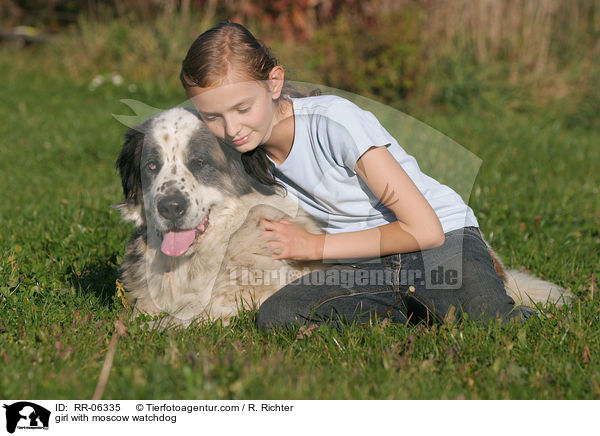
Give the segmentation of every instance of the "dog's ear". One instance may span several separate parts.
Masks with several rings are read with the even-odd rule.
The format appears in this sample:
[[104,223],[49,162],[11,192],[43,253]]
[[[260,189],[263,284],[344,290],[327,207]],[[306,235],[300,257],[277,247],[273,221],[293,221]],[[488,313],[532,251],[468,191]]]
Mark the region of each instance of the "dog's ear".
[[144,140],[144,132],[139,127],[129,129],[125,135],[125,141],[119,156],[116,162],[116,167],[120,174],[125,202],[113,206],[121,212],[125,220],[134,222],[138,226],[143,225],[144,221],[143,206],[143,194],[141,176],[141,162]]
[[125,142],[116,163],[116,167],[120,174],[122,183],[123,193],[127,202],[133,202],[137,204],[141,197],[142,192],[141,173],[141,161],[144,138],[144,133],[136,128],[132,128],[127,131],[125,135]]

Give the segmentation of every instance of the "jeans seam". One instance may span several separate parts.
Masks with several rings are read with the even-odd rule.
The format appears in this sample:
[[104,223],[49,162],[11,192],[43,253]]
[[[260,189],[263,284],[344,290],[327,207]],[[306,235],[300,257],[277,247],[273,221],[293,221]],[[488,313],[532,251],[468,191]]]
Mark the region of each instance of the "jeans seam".
[[394,276],[393,281],[394,279],[394,284],[397,288],[398,289],[394,289],[399,293],[400,293],[400,272],[402,264],[401,253],[399,253],[398,256],[398,265],[394,267]]
[[353,291],[351,293],[333,296],[334,297],[327,297],[315,303],[313,310],[324,304],[333,300],[346,297],[353,297],[359,295],[376,295],[386,293],[392,293],[396,294],[397,292],[393,289],[389,289],[385,290],[379,291],[359,290]]
[[487,247],[488,248],[485,242],[480,235],[476,234],[473,234],[465,233],[463,236],[469,237],[477,241],[485,247],[487,251]]

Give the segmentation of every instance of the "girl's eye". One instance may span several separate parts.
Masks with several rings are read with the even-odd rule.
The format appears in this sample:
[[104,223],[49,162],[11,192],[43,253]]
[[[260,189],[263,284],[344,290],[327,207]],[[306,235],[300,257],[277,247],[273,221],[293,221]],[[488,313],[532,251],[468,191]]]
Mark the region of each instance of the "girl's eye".
[[210,122],[216,120],[216,116],[208,115],[204,115],[206,116],[203,116],[204,121],[206,122]]
[[246,107],[242,108],[238,108],[238,112],[243,113],[245,113],[249,111],[250,109],[250,107]]

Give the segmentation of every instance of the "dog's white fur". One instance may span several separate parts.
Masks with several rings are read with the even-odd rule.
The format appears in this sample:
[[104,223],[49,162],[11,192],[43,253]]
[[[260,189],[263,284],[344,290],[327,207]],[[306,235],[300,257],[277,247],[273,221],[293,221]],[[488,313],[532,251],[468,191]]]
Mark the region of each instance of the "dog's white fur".
[[553,283],[541,279],[529,273],[523,271],[512,269],[507,269],[497,254],[491,247],[488,242],[484,240],[494,261],[496,269],[499,274],[504,280],[506,293],[514,300],[516,305],[521,305],[535,308],[537,304],[553,304],[557,307],[569,302],[574,296],[571,292]]
[[[250,187],[252,182],[230,151],[212,136],[196,114],[187,109],[175,108],[162,113],[130,131],[117,164],[120,169],[127,201],[118,205],[125,220],[133,222],[138,228],[137,234],[130,241],[122,271],[122,277],[131,299],[136,304],[136,311],[154,315],[168,313],[168,322],[186,325],[195,319],[220,318],[226,320],[237,312],[240,307],[257,305],[286,284],[315,269],[323,268],[323,263],[273,259],[264,239],[259,237],[265,229],[258,223],[262,219],[276,221],[285,218],[312,233],[322,233],[317,223],[300,208],[289,196],[265,195]],[[179,225],[183,229],[194,229],[208,213],[209,225],[205,233],[180,257],[170,257],[160,251],[162,234],[169,230],[170,222],[157,212],[156,202],[169,190],[184,194],[191,205]],[[519,271],[505,269],[499,258],[488,245],[498,272],[505,281],[507,291],[518,305],[534,306],[537,302],[561,305],[572,295],[560,287]],[[189,146],[195,140],[194,147],[201,148],[213,158],[216,165],[231,169],[227,178],[222,171],[213,177],[190,170]],[[161,168],[146,186],[140,186],[143,176],[135,172],[138,164],[144,172],[144,150],[139,147],[152,149],[162,163]]]

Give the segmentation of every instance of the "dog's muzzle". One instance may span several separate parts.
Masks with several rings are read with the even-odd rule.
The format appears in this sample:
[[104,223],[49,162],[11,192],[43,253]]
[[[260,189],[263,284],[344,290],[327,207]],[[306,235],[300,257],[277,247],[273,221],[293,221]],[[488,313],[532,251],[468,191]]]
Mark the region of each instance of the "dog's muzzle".
[[185,254],[193,244],[201,240],[209,224],[209,211],[199,224],[192,228],[188,226],[183,227],[183,222],[189,207],[189,201],[180,193],[174,193],[157,200],[156,206],[158,214],[163,218],[168,221],[167,230],[163,235],[163,239],[161,245],[161,251],[168,256],[176,257]]
[[188,207],[188,202],[185,197],[181,193],[176,193],[165,197],[158,201],[157,206],[158,213],[164,218],[172,222],[174,222],[184,216],[187,211]]

